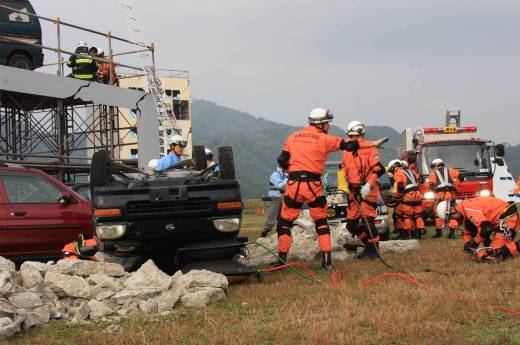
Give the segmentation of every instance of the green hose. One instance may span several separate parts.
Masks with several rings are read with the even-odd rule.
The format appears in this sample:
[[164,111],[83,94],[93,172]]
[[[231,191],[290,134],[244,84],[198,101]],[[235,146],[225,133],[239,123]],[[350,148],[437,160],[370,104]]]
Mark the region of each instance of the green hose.
[[[283,260],[275,253],[267,247],[264,245],[256,241],[251,244],[253,244],[263,248],[264,249],[282,263],[286,264],[288,263],[284,260]],[[287,267],[289,270],[312,282],[316,283],[318,281],[316,281],[306,274],[298,269],[293,267]]]

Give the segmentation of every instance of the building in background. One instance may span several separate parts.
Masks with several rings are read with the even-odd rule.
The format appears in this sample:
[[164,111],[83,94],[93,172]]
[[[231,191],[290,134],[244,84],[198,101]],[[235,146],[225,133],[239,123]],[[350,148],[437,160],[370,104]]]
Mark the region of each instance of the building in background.
[[[191,102],[189,73],[185,71],[163,70],[156,70],[159,74],[167,95],[171,98],[173,108],[177,121],[177,126],[180,130],[180,134],[188,141],[188,146],[185,151],[186,156],[191,156],[192,139],[191,130]],[[128,160],[137,159],[138,153],[137,147],[138,135],[138,129],[136,125],[137,118],[136,109],[129,109],[119,108],[119,124],[124,132],[119,135],[122,144],[119,149],[118,155],[121,160]],[[127,74],[119,75],[121,87],[139,90],[144,90],[147,80],[145,76]],[[168,135],[158,123],[161,156],[166,155],[168,148]],[[131,129],[128,131],[124,130],[127,126]]]

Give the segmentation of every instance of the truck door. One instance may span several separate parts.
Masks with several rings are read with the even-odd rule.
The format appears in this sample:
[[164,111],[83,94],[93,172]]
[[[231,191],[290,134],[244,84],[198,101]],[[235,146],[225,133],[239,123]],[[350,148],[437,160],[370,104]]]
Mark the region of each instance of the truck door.
[[37,174],[16,171],[16,173],[6,172],[0,174],[0,179],[4,187],[6,202],[4,209],[7,217],[7,228],[4,232],[0,244],[0,255],[23,257],[37,257],[58,256],[63,246],[85,231],[85,226],[82,221],[83,214],[78,203],[60,203],[64,191],[49,180]]

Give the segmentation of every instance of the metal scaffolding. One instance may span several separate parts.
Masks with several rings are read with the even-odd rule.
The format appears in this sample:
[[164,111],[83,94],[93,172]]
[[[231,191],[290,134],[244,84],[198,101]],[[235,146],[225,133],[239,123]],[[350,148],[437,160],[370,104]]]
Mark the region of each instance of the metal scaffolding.
[[114,158],[118,159],[118,152],[121,147],[127,145],[136,145],[137,141],[123,143],[124,138],[137,130],[121,114],[118,107],[103,105],[95,105],[73,99],[62,99],[11,92],[0,92],[0,160],[9,163],[17,163],[28,166],[35,166],[54,175],[62,181],[75,181],[76,175],[86,174],[89,170],[89,159],[93,152],[103,149],[107,149],[111,151]]

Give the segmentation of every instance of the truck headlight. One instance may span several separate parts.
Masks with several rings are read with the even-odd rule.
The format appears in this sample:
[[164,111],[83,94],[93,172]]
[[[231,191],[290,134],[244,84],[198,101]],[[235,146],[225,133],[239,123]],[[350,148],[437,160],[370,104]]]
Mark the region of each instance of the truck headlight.
[[218,231],[225,232],[232,232],[239,231],[240,229],[241,222],[241,218],[224,218],[222,219],[214,219],[213,222],[214,226]]
[[434,192],[430,191],[426,192],[425,192],[423,196],[423,199],[427,200],[431,200],[435,199],[435,195]]
[[125,234],[126,230],[126,225],[122,224],[116,224],[112,225],[102,225],[96,226],[96,233],[98,238],[102,240],[116,239],[121,237]]
[[485,190],[481,190],[477,193],[479,196],[486,197],[491,195],[491,191],[487,189],[483,189]]

